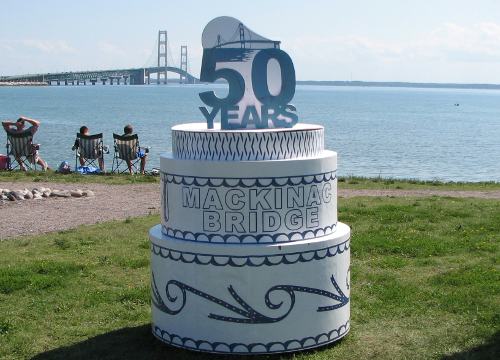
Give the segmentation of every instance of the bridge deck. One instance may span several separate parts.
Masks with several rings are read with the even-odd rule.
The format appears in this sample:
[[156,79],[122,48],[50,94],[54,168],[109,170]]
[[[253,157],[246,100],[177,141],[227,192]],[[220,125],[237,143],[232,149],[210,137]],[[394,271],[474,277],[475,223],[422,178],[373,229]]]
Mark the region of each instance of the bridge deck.
[[[144,84],[144,77],[164,71],[165,67],[147,67],[145,68],[134,68],[126,69],[104,70],[68,72],[55,73],[33,74],[6,76],[0,76],[0,82],[32,81],[41,82],[70,82],[90,80],[101,81],[108,79],[131,79],[131,83],[138,84]],[[176,67],[168,66],[166,68],[167,72],[173,72],[185,77],[188,83],[195,83],[200,81],[188,72]]]

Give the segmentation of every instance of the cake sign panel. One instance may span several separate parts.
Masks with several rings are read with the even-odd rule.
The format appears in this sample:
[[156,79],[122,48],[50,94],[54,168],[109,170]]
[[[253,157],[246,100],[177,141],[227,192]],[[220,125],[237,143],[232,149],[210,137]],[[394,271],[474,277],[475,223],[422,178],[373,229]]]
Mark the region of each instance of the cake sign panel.
[[223,16],[214,19],[207,24],[202,34],[203,55],[200,76],[200,81],[211,83],[224,79],[227,83],[229,88],[226,97],[218,97],[214,91],[206,91],[198,94],[205,105],[199,108],[206,119],[208,128],[213,130],[215,119],[220,116],[221,129],[229,130],[242,129],[289,128],[294,126],[298,121],[295,107],[289,103],[294,96],[296,83],[294,65],[289,55],[284,51],[280,49],[280,42],[268,39],[250,30],[240,21],[232,17]]

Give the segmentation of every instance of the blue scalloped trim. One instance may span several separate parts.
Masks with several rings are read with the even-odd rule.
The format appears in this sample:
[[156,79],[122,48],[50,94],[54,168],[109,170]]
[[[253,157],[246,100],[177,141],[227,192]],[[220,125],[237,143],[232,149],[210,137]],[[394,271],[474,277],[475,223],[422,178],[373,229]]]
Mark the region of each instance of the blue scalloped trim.
[[335,231],[337,224],[336,222],[335,224],[314,230],[307,230],[303,232],[275,233],[273,235],[267,234],[251,235],[253,234],[236,235],[230,234],[226,235],[199,233],[195,233],[178,229],[172,229],[162,224],[162,233],[167,236],[174,239],[188,241],[211,243],[232,243],[246,245],[244,244],[267,243],[284,243],[310,239],[329,235]]
[[327,333],[322,333],[316,336],[306,337],[302,339],[294,339],[281,342],[257,343],[243,344],[245,343],[233,343],[229,344],[222,342],[211,342],[204,340],[197,340],[187,337],[182,337],[176,334],[171,334],[152,323],[152,332],[154,336],[163,342],[176,347],[203,352],[233,354],[267,354],[300,351],[322,346],[333,342],[343,337],[349,332],[350,326],[350,320],[336,329],[331,330]]
[[332,257],[345,251],[350,249],[350,238],[341,243],[320,249],[307,251],[273,255],[247,255],[243,256],[229,255],[218,255],[189,252],[184,252],[164,247],[151,243],[151,252],[163,258],[175,261],[180,261],[184,263],[192,263],[200,265],[227,266],[234,267],[245,267],[243,266],[257,267],[265,265],[268,266],[274,266],[282,264],[294,264],[299,262],[303,263],[315,260],[321,260],[328,257]]
[[164,172],[161,173],[162,181],[175,184],[217,187],[241,187],[245,188],[254,187],[265,187],[272,186],[279,187],[286,186],[307,185],[313,183],[320,183],[335,180],[336,178],[336,170],[323,173],[295,176],[273,177],[266,177],[244,178],[234,177],[236,178],[226,177],[222,178],[212,177],[190,176],[178,174],[172,174]]

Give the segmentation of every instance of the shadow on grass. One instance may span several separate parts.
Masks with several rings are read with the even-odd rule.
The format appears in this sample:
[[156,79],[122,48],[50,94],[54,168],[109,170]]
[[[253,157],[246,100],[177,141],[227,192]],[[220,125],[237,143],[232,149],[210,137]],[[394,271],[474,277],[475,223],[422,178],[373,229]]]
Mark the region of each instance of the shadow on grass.
[[[152,336],[150,324],[140,326],[120,329],[91,338],[82,342],[41,353],[33,357],[34,360],[79,359],[171,359],[191,359],[234,359],[235,356],[215,354],[213,355],[185,350],[175,348],[162,343]],[[293,352],[288,354],[261,356],[252,356],[251,360],[264,359],[290,359],[294,357]],[[330,348],[334,347],[342,341],[338,341],[332,344],[318,349]],[[317,350],[309,350],[301,353],[305,354],[312,354]],[[237,356],[246,359],[250,357]]]
[[500,331],[498,331],[484,344],[464,351],[449,355],[443,357],[442,360],[474,360],[499,359],[500,353]]

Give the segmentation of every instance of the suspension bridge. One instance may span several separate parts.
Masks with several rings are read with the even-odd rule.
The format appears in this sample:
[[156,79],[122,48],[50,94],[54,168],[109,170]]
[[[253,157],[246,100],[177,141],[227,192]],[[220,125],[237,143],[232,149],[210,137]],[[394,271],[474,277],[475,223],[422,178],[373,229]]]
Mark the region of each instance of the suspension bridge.
[[[95,84],[110,85],[141,85],[154,83],[159,84],[167,84],[169,80],[167,76],[168,73],[176,73],[179,77],[178,82],[182,84],[193,84],[199,81],[196,77],[189,73],[189,67],[187,46],[183,44],[180,48],[180,67],[173,66],[173,61],[172,52],[169,46],[167,31],[161,30],[158,33],[158,37],[156,49],[156,62],[155,66],[147,66],[135,68],[121,69],[86,71],[78,71],[51,73],[32,74],[5,76],[0,76],[0,82],[8,82],[45,83],[49,85],[97,85]],[[170,55],[170,67],[168,59]]]

